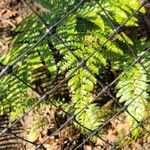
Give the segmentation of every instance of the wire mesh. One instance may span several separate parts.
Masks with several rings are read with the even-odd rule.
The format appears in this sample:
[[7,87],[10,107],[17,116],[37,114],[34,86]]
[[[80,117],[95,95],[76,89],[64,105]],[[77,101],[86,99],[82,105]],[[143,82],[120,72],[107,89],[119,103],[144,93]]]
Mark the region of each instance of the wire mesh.
[[[111,24],[114,31],[114,32],[105,39],[108,39],[104,42],[90,54],[87,58],[81,59],[73,52],[71,48],[67,46],[63,40],[59,35],[60,34],[53,34],[52,31],[57,26],[64,21],[80,7],[84,5],[84,0],[79,1],[68,13],[61,17],[61,19],[57,22],[51,26],[49,26],[43,18],[29,5],[27,1],[23,0],[22,0],[32,11],[39,19],[41,22],[45,27],[45,33],[43,33],[43,36],[39,37],[39,40],[18,57],[17,58],[16,60],[9,65],[6,66],[1,64],[1,68],[0,77],[6,76],[10,74],[15,78],[21,82],[35,92],[36,92],[39,98],[37,102],[27,111],[21,116],[18,119],[11,123],[0,132],[0,136],[2,136],[6,134],[9,134],[14,136],[25,142],[32,144],[35,148],[36,150],[40,149],[44,149],[44,145],[48,140],[51,137],[62,130],[65,126],[71,122],[73,122],[84,128],[84,129],[89,131],[91,133],[74,149],[76,150],[81,148],[91,137],[96,136],[111,147],[111,149],[116,149],[116,145],[111,143],[110,143],[104,139],[98,134],[108,123],[122,112],[125,112],[137,122],[138,122],[138,125],[133,129],[118,142],[118,144],[122,142],[122,141],[126,139],[126,137],[130,136],[133,131],[140,126],[146,133],[150,134],[150,130],[149,132],[143,125],[145,121],[149,119],[149,117],[148,117],[142,121],[138,121],[138,119],[133,116],[127,109],[128,106],[132,104],[135,100],[136,98],[132,99],[128,105],[123,106],[113,95],[110,91],[110,88],[123,76],[136,64],[140,64],[145,71],[149,77],[149,73],[147,69],[143,64],[141,60],[143,56],[147,54],[150,50],[150,48],[146,49],[143,54],[139,56],[137,56],[133,49],[128,43],[122,34],[122,31],[129,20],[137,14],[143,6],[144,7],[148,2],[149,4],[149,0],[145,0],[138,9],[131,14],[121,25],[118,25],[107,12],[103,7],[98,0],[94,0],[100,8],[103,13],[104,13]],[[47,37],[50,37],[54,39],[63,45],[74,57],[78,62],[78,64],[72,72],[64,79],[56,85],[50,90],[46,92],[43,94],[37,93],[37,91],[28,83],[22,79],[13,72],[13,69],[19,61],[31,52],[36,47]],[[128,66],[126,70],[113,80],[112,82],[105,86],[100,80],[95,76],[87,65],[86,63],[99,49],[103,47],[112,39],[118,34],[120,35],[122,39],[125,43],[128,50],[133,56],[134,57],[134,61]],[[82,68],[91,74],[97,81],[101,88],[102,89],[92,101],[88,103],[79,111],[75,114],[74,115],[70,114],[54,103],[50,99],[55,91],[56,91],[65,83],[70,79],[71,79],[75,72],[81,68]],[[65,122],[41,143],[35,143],[21,137],[11,131],[12,128],[34,109],[44,101],[46,101],[63,112],[63,113],[67,115],[68,117],[67,121]],[[103,94],[104,93],[105,93],[111,97],[118,105],[121,109],[116,113],[115,113],[107,120],[95,130],[94,131],[88,128],[83,125],[77,120],[77,116],[83,112],[85,110]],[[148,143],[144,145],[143,146],[142,150],[143,149],[148,145],[150,144]],[[137,97],[141,95],[144,91],[137,96]],[[93,43],[88,43],[91,44]]]

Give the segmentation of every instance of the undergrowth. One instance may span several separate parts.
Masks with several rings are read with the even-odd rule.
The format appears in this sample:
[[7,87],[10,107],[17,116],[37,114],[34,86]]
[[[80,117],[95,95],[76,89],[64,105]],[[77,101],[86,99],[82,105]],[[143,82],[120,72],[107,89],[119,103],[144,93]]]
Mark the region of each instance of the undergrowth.
[[[41,95],[50,90],[61,81],[69,76],[79,63],[86,58],[97,49],[99,50],[86,62],[86,67],[80,67],[67,82],[60,87],[56,92],[48,96],[46,101],[47,107],[51,106],[51,101],[69,113],[73,115],[77,113],[86,105],[91,102],[93,102],[79,114],[76,118],[81,125],[74,123],[81,131],[84,134],[88,134],[92,130],[96,129],[106,121],[119,107],[115,101],[110,105],[108,104],[112,101],[112,97],[105,93],[100,96],[97,101],[92,101],[103,88],[99,85],[100,81],[104,87],[111,83],[116,78],[128,68],[135,59],[128,49],[127,44],[134,48],[135,56],[142,55],[145,50],[148,46],[147,41],[138,38],[134,35],[129,36],[123,31],[108,42],[103,47],[99,46],[106,41],[108,36],[114,32],[112,24],[96,1],[100,2],[116,25],[120,25],[139,7],[139,3],[135,0],[109,0],[105,1],[99,0],[92,1],[86,0],[76,11],[54,28],[48,36],[37,46],[20,60],[15,67],[13,67],[9,74],[2,77],[0,83],[1,92],[0,93],[0,114],[11,112],[10,120],[13,121],[19,117],[23,113],[33,106],[37,100],[38,96],[36,92]],[[126,116],[132,128],[136,127],[140,122],[148,116],[147,111],[149,96],[149,77],[147,73],[150,69],[149,51],[142,58],[141,63],[143,66],[136,64],[120,78],[118,82],[113,85],[109,91],[122,106],[126,106],[127,108]],[[16,34],[11,42],[12,47],[10,51],[2,57],[0,59],[1,64],[6,65],[10,65],[29,48],[37,42],[46,30],[45,26],[35,14],[31,14],[19,25],[12,31]],[[80,1],[70,0],[50,0],[35,0],[49,11],[40,15],[45,20],[47,25],[51,26],[61,19],[61,17],[71,10]],[[127,22],[126,27],[134,27],[138,26],[136,17],[133,17]],[[38,126],[34,125],[32,130],[45,125],[39,123],[39,121],[44,119],[41,116],[37,122]],[[133,131],[133,136],[137,137],[141,131],[141,128]],[[33,90],[19,80],[21,80],[32,86]],[[140,11],[144,13],[144,8]],[[125,40],[122,39],[122,35]]]

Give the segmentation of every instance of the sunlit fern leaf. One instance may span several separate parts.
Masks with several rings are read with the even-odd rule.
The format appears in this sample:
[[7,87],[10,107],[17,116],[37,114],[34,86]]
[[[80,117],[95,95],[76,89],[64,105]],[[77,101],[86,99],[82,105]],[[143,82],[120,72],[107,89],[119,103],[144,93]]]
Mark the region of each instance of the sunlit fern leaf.
[[[14,29],[14,32],[16,32],[16,34],[11,43],[13,48],[9,52],[6,57],[7,59],[4,61],[7,63],[11,63],[21,55],[25,52],[39,40],[41,35],[44,34],[45,30],[44,29],[44,25],[41,24],[41,23],[36,16],[32,15],[34,16],[31,15],[22,22],[18,27]],[[26,54],[25,57],[27,56]]]
[[[148,92],[149,88],[148,81],[148,76],[143,68],[138,64],[137,64],[123,76],[120,80],[117,85],[117,87],[119,90],[117,93],[117,98],[118,96],[120,103],[124,102],[127,107],[128,112],[132,115],[129,115],[127,112],[126,114],[129,121],[132,126],[132,127],[136,127],[139,123],[141,121],[148,115],[146,111],[147,109],[149,95]],[[139,128],[132,133],[135,134],[134,136],[138,135],[138,130]],[[135,121],[138,120],[139,122]]]
[[[136,0],[130,0],[132,1],[126,0],[125,1],[119,0],[110,0],[105,2],[102,4],[103,8],[104,6],[109,13],[110,11],[110,17],[111,15],[113,19],[114,18],[115,21],[120,24],[124,22],[126,20],[127,20],[130,14],[133,13],[134,10],[138,9],[139,5],[139,2]],[[134,17],[131,17],[133,18],[129,20],[126,24],[128,26],[134,26],[136,25],[137,27],[137,19],[135,15]],[[139,11],[144,12],[145,12],[144,8]]]
[[[68,84],[71,89],[70,89],[72,96],[72,101],[75,105],[75,115],[79,111],[86,105],[90,103],[93,98],[92,93],[94,86],[94,82],[96,82],[94,78],[88,72],[81,68],[75,74],[70,80]],[[93,104],[91,105],[90,105],[88,109],[85,109],[82,113],[77,116],[77,118],[80,123],[88,128],[92,129],[94,130],[100,122],[99,123],[98,114],[94,112],[97,111],[98,111],[98,107],[97,107]],[[86,121],[88,120],[90,116],[94,118],[91,118],[91,123],[90,121]]]
[[[16,109],[18,111],[20,109],[22,114],[26,109],[22,110],[21,109],[22,108],[16,106],[22,106],[24,105],[20,105],[24,102],[25,102],[25,97],[27,97],[26,91],[27,93],[27,88],[19,81],[18,81],[11,76],[7,76],[1,80],[1,86],[4,86],[1,89],[2,91],[7,90],[7,94],[5,91],[6,94],[5,95],[2,93],[0,94],[1,98],[1,102],[0,100],[1,106],[1,114],[5,114],[4,113],[12,111],[13,113],[15,110]],[[7,89],[5,89],[6,83],[5,79],[6,80],[10,82],[8,83],[7,84]],[[12,119],[16,119],[18,116],[17,114],[17,117]],[[18,109],[17,109],[15,108],[20,108]]]

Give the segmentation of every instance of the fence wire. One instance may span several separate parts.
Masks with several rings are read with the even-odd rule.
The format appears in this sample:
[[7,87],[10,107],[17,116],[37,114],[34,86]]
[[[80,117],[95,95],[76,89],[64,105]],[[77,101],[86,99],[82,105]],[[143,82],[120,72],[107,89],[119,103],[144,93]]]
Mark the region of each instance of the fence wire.
[[[80,0],[74,7],[57,22],[50,27],[43,18],[29,5],[27,1],[22,0],[31,10],[39,19],[45,27],[45,33],[43,33],[43,36],[39,37],[39,40],[23,53],[11,64],[6,66],[2,65],[1,66],[0,78],[8,75],[11,71],[11,75],[18,80],[35,92],[36,92],[39,97],[38,101],[26,112],[16,120],[8,125],[8,127],[4,127],[0,133],[0,137],[6,134],[10,134],[16,137],[25,142],[32,144],[35,148],[35,150],[44,149],[44,145],[49,139],[51,137],[62,130],[65,126],[71,122],[73,122],[84,128],[86,130],[90,132],[90,134],[74,149],[76,150],[81,148],[91,137],[96,136],[111,147],[111,149],[116,149],[116,145],[109,142],[102,138],[98,133],[100,131],[113,119],[118,116],[121,112],[125,112],[139,124],[127,134],[123,138],[119,140],[118,144],[122,143],[126,138],[130,136],[134,130],[140,127],[147,133],[150,134],[150,132],[143,126],[144,122],[148,120],[150,116],[149,116],[141,122],[133,116],[126,108],[133,103],[137,97],[141,95],[145,91],[143,91],[136,97],[129,102],[128,105],[123,106],[113,95],[110,91],[110,88],[137,63],[143,68],[149,77],[149,73],[148,71],[141,61],[143,56],[149,52],[150,48],[144,51],[143,55],[137,56],[133,48],[129,45],[127,41],[124,37],[122,33],[123,29],[130,19],[136,15],[140,10],[143,7],[150,2],[150,0],[145,0],[137,10],[135,11],[120,25],[116,23],[98,0],[94,0],[106,16],[110,23],[114,31],[111,35],[108,36],[106,41],[104,42],[97,48],[86,58],[81,60],[71,49],[71,48],[66,45],[64,40],[60,36],[59,34],[52,34],[52,30],[65,20],[72,14],[77,10],[84,5],[84,0]],[[50,90],[46,92],[42,95],[38,93],[31,85],[22,79],[14,72],[13,73],[13,69],[19,61],[27,55],[43,41],[48,36],[54,39],[63,45],[74,57],[78,61],[78,65],[76,67],[69,75]],[[110,40],[114,38],[118,34],[125,43],[128,50],[133,56],[134,60],[123,73],[122,73],[117,77],[112,82],[105,86],[92,72],[86,63],[96,52],[107,44]],[[88,103],[79,111],[75,115],[71,115],[62,108],[57,106],[51,99],[54,92],[58,90],[62,85],[72,78],[75,72],[81,68],[82,68],[91,74],[95,78],[102,89],[92,101]],[[68,120],[64,123],[50,135],[41,143],[36,143],[23,138],[16,134],[11,131],[12,128],[34,109],[44,101],[46,101],[51,104],[58,109],[68,116]],[[116,113],[114,114],[94,131],[88,128],[83,125],[76,119],[78,115],[82,113],[86,109],[102,95],[104,92],[111,97],[118,105],[121,109]],[[150,141],[144,145],[142,149],[145,149],[146,146],[150,145]]]

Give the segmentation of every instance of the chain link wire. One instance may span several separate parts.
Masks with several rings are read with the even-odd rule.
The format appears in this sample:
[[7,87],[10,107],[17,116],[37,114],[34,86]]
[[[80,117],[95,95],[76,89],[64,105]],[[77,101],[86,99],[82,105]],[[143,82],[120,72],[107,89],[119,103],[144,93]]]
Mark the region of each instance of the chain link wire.
[[[37,150],[44,149],[44,145],[49,139],[49,138],[53,136],[62,130],[65,126],[71,122],[73,122],[77,124],[86,130],[90,132],[90,134],[74,149],[76,150],[82,147],[84,143],[90,139],[91,137],[96,136],[111,147],[111,149],[116,149],[116,145],[110,143],[97,134],[101,130],[113,119],[118,116],[121,112],[125,112],[137,122],[139,124],[121,139],[120,138],[118,144],[119,144],[132,134],[133,131],[139,127],[143,128],[143,129],[146,133],[150,134],[150,130],[149,132],[144,126],[144,122],[148,120],[150,117],[149,115],[145,120],[141,121],[140,121],[131,114],[127,109],[127,107],[133,103],[137,97],[141,95],[144,91],[141,92],[136,98],[132,99],[128,105],[122,106],[122,105],[113,95],[110,91],[110,88],[137,63],[140,64],[145,71],[148,76],[149,76],[149,72],[148,71],[141,61],[143,56],[149,52],[150,48],[146,49],[143,54],[139,56],[137,56],[133,48],[129,45],[127,41],[124,37],[122,33],[122,31],[129,20],[137,14],[140,10],[143,7],[148,3],[150,2],[149,0],[145,0],[138,9],[131,14],[121,25],[118,25],[112,18],[107,11],[103,7],[98,0],[95,0],[96,4],[100,7],[101,11],[104,13],[111,24],[114,31],[114,32],[105,39],[108,39],[104,42],[90,54],[87,58],[83,59],[80,59],[71,49],[71,48],[66,45],[64,40],[58,34],[54,34],[53,35],[52,30],[65,20],[72,14],[80,7],[84,4],[84,0],[80,0],[76,6],[75,6],[57,22],[53,25],[49,26],[43,18],[30,6],[26,0],[22,0],[31,10],[39,19],[41,22],[45,27],[45,32],[40,38],[39,36],[39,40],[23,53],[14,61],[10,65],[4,66],[2,68],[0,73],[0,77],[1,79],[4,75],[5,76],[11,72],[11,75],[33,91],[37,93],[38,97],[39,97],[37,102],[32,107],[16,120],[8,125],[9,126],[5,128],[0,132],[0,136],[2,136],[6,134],[11,134],[16,137],[25,142],[32,144],[35,148],[35,150]],[[75,68],[69,75],[50,90],[46,92],[42,95],[35,90],[32,86],[18,76],[17,75],[13,70],[13,69],[19,61],[27,55],[43,41],[48,36],[54,39],[58,42],[62,44],[74,57],[78,62],[78,64]],[[126,70],[117,77],[112,82],[105,86],[99,80],[92,72],[88,66],[86,64],[87,61],[101,48],[107,44],[110,40],[114,38],[117,34],[120,35],[120,36],[125,43],[128,50],[133,56],[134,57],[134,61],[130,64]],[[51,104],[58,109],[68,116],[68,118],[66,122],[65,122],[42,142],[40,144],[32,142],[17,135],[12,132],[12,130],[13,126],[22,120],[22,119],[43,102],[44,101],[46,101]],[[54,92],[58,90],[62,85],[63,84],[73,77],[74,73],[81,68],[82,68],[92,75],[97,81],[102,90],[101,90],[93,100],[87,104],[79,111],[74,115],[72,115],[67,112],[62,108],[57,106],[51,99]],[[94,131],[88,128],[83,125],[76,119],[79,114],[80,114],[86,109],[94,102],[104,93],[105,93],[109,96],[117,103],[120,108],[120,110],[112,116],[101,125],[95,130]],[[144,145],[142,149],[143,149],[148,145],[150,144],[149,142]],[[92,44],[92,41],[91,43],[88,44]],[[49,97],[47,96],[50,95]]]

